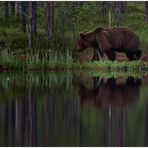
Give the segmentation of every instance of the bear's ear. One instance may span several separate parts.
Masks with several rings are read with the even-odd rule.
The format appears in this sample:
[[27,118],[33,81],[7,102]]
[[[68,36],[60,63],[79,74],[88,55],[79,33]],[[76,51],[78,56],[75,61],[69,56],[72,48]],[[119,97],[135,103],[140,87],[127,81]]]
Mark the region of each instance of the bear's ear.
[[95,31],[96,33],[104,30],[104,28],[100,27],[96,28]]
[[80,37],[83,39],[85,39],[85,35],[82,33],[80,33]]

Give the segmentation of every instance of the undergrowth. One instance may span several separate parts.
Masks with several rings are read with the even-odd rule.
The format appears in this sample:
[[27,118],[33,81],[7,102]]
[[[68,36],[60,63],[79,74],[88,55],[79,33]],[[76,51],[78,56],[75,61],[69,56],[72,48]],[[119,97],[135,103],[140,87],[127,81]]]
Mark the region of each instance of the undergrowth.
[[138,71],[147,70],[147,63],[145,63],[141,61],[131,61],[133,62],[125,61],[121,62],[115,61],[102,61],[85,62],[81,63],[77,62],[74,62],[72,57],[72,53],[67,50],[65,54],[61,53],[63,52],[58,52],[50,50],[47,52],[44,51],[44,50],[36,52],[32,51],[27,51],[29,52],[23,53],[20,57],[20,54],[12,55],[10,51],[8,50],[2,50],[0,54],[0,69],[3,70],[11,70],[15,69],[22,70],[48,70],[99,70],[118,71]]

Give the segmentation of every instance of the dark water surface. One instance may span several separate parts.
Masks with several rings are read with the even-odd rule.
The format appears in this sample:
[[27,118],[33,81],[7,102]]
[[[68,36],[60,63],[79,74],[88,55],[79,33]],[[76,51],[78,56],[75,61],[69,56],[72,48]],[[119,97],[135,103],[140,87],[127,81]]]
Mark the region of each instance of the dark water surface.
[[82,74],[73,75],[69,73],[65,74],[57,74],[53,73],[43,74],[11,74],[5,73],[0,75],[0,146],[148,146],[148,77],[137,78],[129,77],[108,78],[94,77]]

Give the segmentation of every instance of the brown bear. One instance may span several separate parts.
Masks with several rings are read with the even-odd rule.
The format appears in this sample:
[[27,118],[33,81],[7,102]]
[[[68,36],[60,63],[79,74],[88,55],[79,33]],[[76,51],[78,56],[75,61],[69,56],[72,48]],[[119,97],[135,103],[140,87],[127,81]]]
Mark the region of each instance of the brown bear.
[[[124,52],[127,56],[128,59],[132,61],[133,60],[137,60],[141,57],[142,51],[139,49],[140,43],[138,35],[133,31],[128,28],[124,27],[117,27],[105,29],[100,27],[88,32],[80,33],[80,39],[79,39],[73,52],[73,53],[80,52],[83,50],[84,50],[89,47],[91,47],[93,48],[95,52],[93,60],[99,59],[98,56],[99,55],[101,55],[102,58],[104,52],[108,57],[110,61],[111,59],[113,62],[116,58],[116,53],[114,52]],[[98,53],[99,51],[99,54]]]
[[[93,83],[92,82],[92,87],[87,88],[88,82],[88,78],[85,82],[83,79],[84,79],[82,76],[78,78],[73,85],[77,92],[80,97],[81,103],[82,104],[94,102],[95,105],[100,108],[105,108],[109,106],[119,108],[123,108],[138,101],[139,100],[140,92],[140,88],[142,84],[142,83],[141,79],[134,79],[133,77],[123,78],[120,77],[115,79],[115,78],[104,79],[97,77],[95,77],[91,78]],[[91,82],[90,79],[89,82]]]

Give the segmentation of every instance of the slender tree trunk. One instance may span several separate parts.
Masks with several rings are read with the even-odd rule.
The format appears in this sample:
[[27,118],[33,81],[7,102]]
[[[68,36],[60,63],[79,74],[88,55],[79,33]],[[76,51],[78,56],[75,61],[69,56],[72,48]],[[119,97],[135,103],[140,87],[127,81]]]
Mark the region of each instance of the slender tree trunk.
[[31,50],[32,46],[33,34],[33,27],[32,20],[32,16],[30,14],[29,21],[29,32],[28,36],[29,40],[29,47]]
[[127,1],[117,1],[113,2],[115,4],[113,6],[115,7],[113,7],[115,11],[116,11],[116,10],[120,5],[121,13],[123,14],[127,8]]
[[66,6],[65,2],[61,2],[61,34],[63,37],[65,33],[66,19]]
[[26,12],[27,17],[29,14],[29,1],[26,1],[26,8],[25,6]]
[[15,3],[16,2],[12,1],[10,3],[10,12],[11,16],[14,16],[15,14]]
[[46,10],[46,29],[47,35],[49,42],[50,42],[53,36],[54,30],[54,2],[52,2],[48,1],[46,5],[47,5]]
[[20,8],[20,2],[19,1],[15,1],[15,15],[18,16],[19,16]]
[[121,3],[121,13],[123,14],[127,8],[127,1],[123,1],[119,2]]
[[126,1],[123,2],[124,12],[123,12],[124,14],[125,10],[127,10],[128,2]]
[[145,22],[148,23],[148,1],[146,1],[145,4]]
[[36,35],[37,35],[37,2],[32,2],[32,21],[33,25],[32,23],[33,27],[33,34]]
[[103,12],[103,16],[105,17],[108,11],[109,4],[108,6],[108,3],[110,2],[104,1],[102,2]]
[[85,1],[79,1],[78,3],[80,4],[78,5],[82,7],[84,5]]
[[33,7],[34,3],[35,2],[29,2],[29,12],[30,10],[29,17],[29,32],[28,36],[29,42],[29,48],[32,48],[33,46],[32,41],[33,43],[34,26],[34,14],[35,16],[34,9],[34,5]]
[[21,2],[21,28],[22,32],[26,32],[26,2]]
[[112,20],[111,15],[111,2],[108,2],[108,10],[109,8],[108,15],[109,23],[109,27],[111,27]]
[[34,36],[36,40],[36,46],[38,44],[37,31],[37,2],[31,2],[31,7],[32,7],[30,11],[31,11],[31,13],[32,17],[31,15],[32,21],[31,19],[32,23],[31,21],[32,25],[33,26],[29,26],[32,28],[32,32],[31,30],[32,34],[31,32],[32,36]]
[[75,16],[76,14],[76,8],[78,4],[78,2],[72,2],[72,8],[73,12],[72,19],[72,30],[74,38],[75,36],[76,23],[77,21]]
[[8,2],[6,0],[3,5],[3,13],[4,17],[8,17],[9,15],[9,9]]
[[116,15],[116,25],[119,27],[121,24],[122,15],[121,12],[121,2],[116,2],[116,11],[115,9]]

